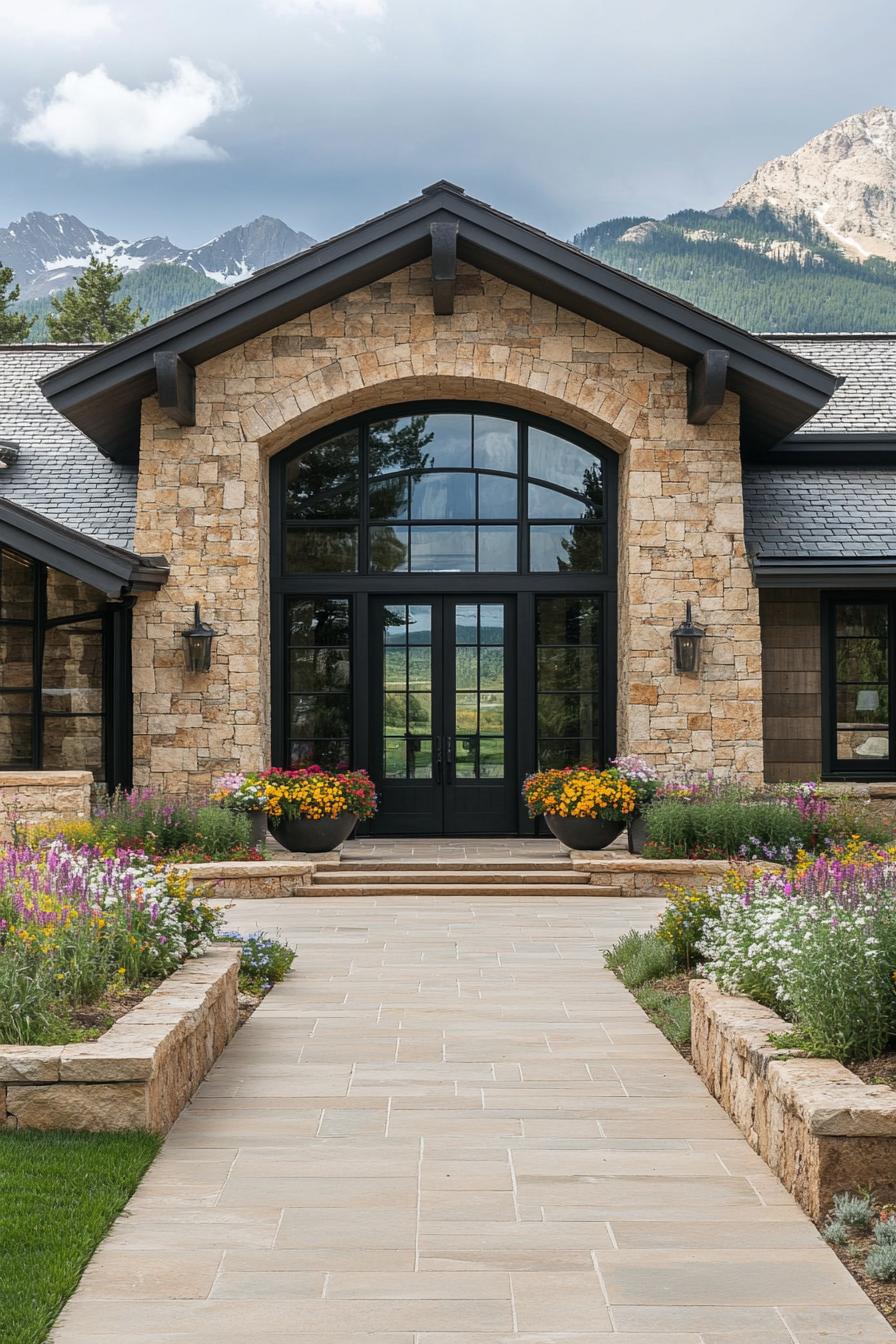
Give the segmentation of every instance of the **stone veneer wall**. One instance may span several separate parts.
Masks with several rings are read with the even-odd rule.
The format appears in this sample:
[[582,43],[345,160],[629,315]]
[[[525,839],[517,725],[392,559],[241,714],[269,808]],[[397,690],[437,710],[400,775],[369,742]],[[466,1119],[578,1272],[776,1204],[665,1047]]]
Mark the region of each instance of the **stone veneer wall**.
[[896,1093],[886,1085],[869,1085],[835,1060],[805,1058],[770,1044],[769,1036],[788,1032],[791,1026],[772,1011],[745,997],[725,995],[707,980],[690,982],[692,1063],[704,1082],[754,1148],[814,1220],[824,1217],[836,1192],[872,1189],[882,1202],[896,1198]]
[[89,771],[0,771],[0,841],[10,840],[14,823],[26,825],[67,820],[85,819],[90,816],[91,787],[94,779]]
[[[686,370],[653,351],[469,266],[460,266],[455,314],[434,317],[428,263],[420,263],[323,306],[204,364],[197,371],[197,425],[183,430],[162,415],[154,398],[144,402],[135,550],[167,555],[171,578],[159,595],[141,598],[134,612],[135,780],[175,789],[204,787],[221,770],[263,765],[269,753],[268,458],[315,428],[377,405],[424,397],[482,398],[550,416],[597,438],[620,454],[618,741],[621,749],[640,752],[664,767],[732,767],[758,781],[762,775],[761,681],[758,600],[744,553],[738,403],[732,393],[708,426],[691,426],[686,419]],[[699,678],[680,678],[672,672],[670,633],[690,597],[707,634],[704,671]],[[199,599],[206,619],[220,631],[210,674],[191,678],[183,670],[179,636]]]

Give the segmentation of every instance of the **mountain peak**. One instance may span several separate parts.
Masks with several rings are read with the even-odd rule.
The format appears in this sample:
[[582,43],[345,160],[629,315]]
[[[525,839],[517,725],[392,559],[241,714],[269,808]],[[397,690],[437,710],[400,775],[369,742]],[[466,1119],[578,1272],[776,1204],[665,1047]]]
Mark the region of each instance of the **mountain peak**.
[[745,208],[752,211],[767,206],[787,216],[811,215],[832,240],[852,256],[864,259],[875,254],[896,261],[896,108],[878,106],[846,118],[817,135],[792,153],[769,160],[726,200],[722,209]]

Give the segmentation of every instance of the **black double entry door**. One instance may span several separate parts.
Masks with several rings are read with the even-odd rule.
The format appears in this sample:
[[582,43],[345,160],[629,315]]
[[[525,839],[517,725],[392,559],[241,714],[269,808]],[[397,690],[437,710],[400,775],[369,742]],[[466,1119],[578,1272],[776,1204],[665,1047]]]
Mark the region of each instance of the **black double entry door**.
[[369,618],[370,678],[370,757],[380,797],[380,812],[372,828],[374,834],[471,836],[516,832],[518,812],[514,598],[412,597],[371,598]]

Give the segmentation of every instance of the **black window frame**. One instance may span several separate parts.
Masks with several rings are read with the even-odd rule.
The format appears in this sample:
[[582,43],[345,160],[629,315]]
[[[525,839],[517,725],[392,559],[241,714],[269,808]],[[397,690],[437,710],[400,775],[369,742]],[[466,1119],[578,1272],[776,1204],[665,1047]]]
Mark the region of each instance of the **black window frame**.
[[[111,603],[97,590],[101,604],[91,609],[54,617],[47,616],[47,595],[48,573],[53,567],[4,544],[3,548],[31,569],[33,577],[31,618],[0,618],[0,627],[29,626],[32,631],[32,677],[30,687],[3,687],[3,693],[29,693],[32,699],[31,720],[31,752],[29,761],[0,762],[0,770],[20,773],[43,770],[79,769],[92,770],[90,765],[45,767],[44,725],[48,719],[89,717],[100,719],[104,783],[107,788],[130,787],[132,780],[132,752],[131,610],[133,598]],[[46,631],[58,628],[67,628],[87,622],[99,622],[101,670],[100,680],[101,708],[97,714],[47,710],[44,704],[44,658]]]
[[[370,599],[381,596],[467,596],[471,600],[507,597],[515,598],[518,732],[517,765],[522,774],[532,771],[536,763],[535,603],[538,596],[600,597],[603,611],[601,665],[605,673],[601,681],[600,758],[606,762],[616,749],[618,514],[618,455],[606,444],[559,421],[504,404],[467,399],[437,398],[372,407],[364,413],[333,422],[289,445],[271,459],[269,469],[271,632],[271,761],[277,766],[287,766],[286,606],[288,597],[319,595],[350,598],[352,705],[351,759],[353,767],[369,766],[368,739],[371,729],[371,686],[361,661],[370,654]],[[436,412],[458,412],[503,418],[547,431],[584,448],[601,460],[603,475],[603,508],[604,562],[601,572],[524,570],[524,535],[529,524],[525,508],[529,481],[525,432],[517,472],[519,505],[516,522],[520,563],[515,572],[379,572],[365,569],[368,526],[379,522],[369,518],[366,458],[360,455],[362,506],[358,520],[362,561],[357,571],[345,573],[298,573],[286,571],[286,475],[288,464],[301,453],[364,422]],[[521,802],[517,833],[535,834]]]
[[[822,652],[821,666],[822,746],[822,773],[824,778],[858,782],[888,781],[896,779],[896,592],[878,589],[856,591],[832,590],[821,594],[821,630]],[[839,605],[863,605],[873,603],[887,607],[889,714],[889,757],[864,760],[854,758],[842,759],[837,756],[837,723],[836,610]]]

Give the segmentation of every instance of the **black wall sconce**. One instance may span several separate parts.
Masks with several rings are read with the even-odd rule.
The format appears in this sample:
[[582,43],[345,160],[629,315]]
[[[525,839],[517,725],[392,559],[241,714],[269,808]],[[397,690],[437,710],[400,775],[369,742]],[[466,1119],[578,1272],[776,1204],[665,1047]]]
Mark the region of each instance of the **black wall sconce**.
[[186,670],[191,673],[207,672],[210,668],[212,643],[217,631],[200,620],[200,605],[197,601],[194,606],[194,623],[191,627],[182,631],[182,637]]
[[705,630],[693,623],[691,602],[687,600],[685,621],[672,631],[675,672],[686,674],[698,673],[700,665],[702,641],[705,635]]

